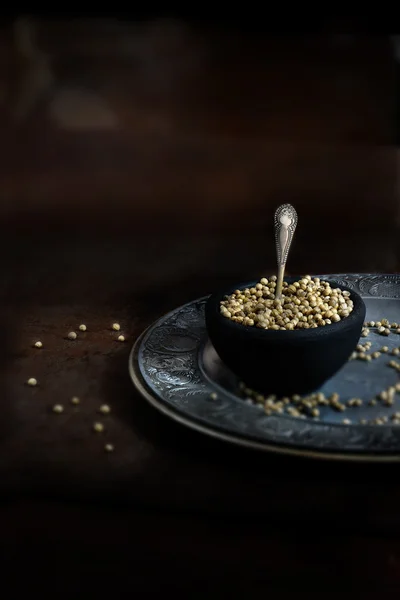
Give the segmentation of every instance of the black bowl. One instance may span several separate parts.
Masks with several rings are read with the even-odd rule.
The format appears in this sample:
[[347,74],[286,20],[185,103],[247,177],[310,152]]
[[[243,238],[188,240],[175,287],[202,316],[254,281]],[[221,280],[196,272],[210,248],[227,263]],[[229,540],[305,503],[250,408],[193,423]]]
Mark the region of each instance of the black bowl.
[[[361,297],[351,289],[330,281],[331,286],[349,292],[355,306],[349,316],[336,323],[316,328],[287,331],[266,330],[236,323],[221,315],[220,310],[220,301],[235,290],[254,286],[257,282],[237,285],[228,290],[215,293],[208,299],[205,310],[206,324],[209,337],[220,358],[246,385],[260,392],[282,396],[297,394],[306,394],[316,390],[337,372],[346,362],[358,343],[366,313],[366,307]],[[285,278],[288,284],[300,278]]]

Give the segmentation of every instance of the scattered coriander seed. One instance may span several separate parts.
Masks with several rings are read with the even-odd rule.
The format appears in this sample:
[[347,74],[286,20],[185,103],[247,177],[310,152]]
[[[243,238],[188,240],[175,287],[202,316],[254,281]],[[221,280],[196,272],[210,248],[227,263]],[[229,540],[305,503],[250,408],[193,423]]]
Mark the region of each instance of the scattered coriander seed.
[[74,395],[71,399],[71,404],[76,405],[77,405],[81,402],[80,401],[79,397],[75,396]]
[[375,399],[371,399],[368,403],[369,406],[375,406],[377,404],[377,400]]
[[27,380],[27,384],[30,386],[36,386],[38,382],[37,381],[35,378],[30,378]]
[[119,340],[117,341],[123,342],[125,341],[125,337],[123,335],[119,335],[117,339]]
[[372,353],[371,356],[374,359],[376,359],[380,357],[381,355],[382,354],[378,351],[376,351]]
[[104,426],[103,424],[99,422],[95,422],[93,425],[93,429],[94,431],[99,433],[104,431]]
[[114,445],[110,443],[106,443],[108,444],[105,444],[104,449],[106,452],[113,452],[114,450]]
[[382,326],[386,327],[390,326],[390,324],[388,320],[388,319],[385,318],[381,320],[381,322]]
[[400,421],[400,412],[396,412],[390,417],[393,419],[399,419]]
[[120,330],[120,326],[119,323],[113,323],[112,328],[113,330],[118,331]]
[[40,341],[36,341],[34,345],[34,347],[38,348],[42,348],[43,346],[42,342]]
[[75,340],[77,337],[77,336],[76,332],[72,331],[68,333],[67,337],[71,340]]
[[383,335],[388,336],[390,335],[390,329],[386,327]]
[[211,400],[217,400],[218,396],[216,392],[212,392],[209,397],[210,397]]
[[370,327],[375,327],[375,322],[373,321],[371,321],[367,323],[367,326]]
[[396,347],[392,349],[391,354],[391,355],[396,356],[398,356],[400,353],[400,352],[399,348]]
[[382,335],[384,335],[386,330],[387,329],[383,326],[380,326],[378,329],[378,333]]
[[342,420],[342,423],[348,425],[352,424],[351,423],[351,420],[347,418],[346,418]]
[[87,328],[85,324],[80,324],[79,326],[79,330],[84,332],[85,330],[86,332]]
[[53,412],[57,414],[60,414],[64,411],[64,407],[60,404],[55,404],[52,409]]
[[400,328],[397,328],[396,331],[397,334],[400,334]]
[[104,404],[100,406],[99,411],[103,414],[109,414],[111,411],[110,405]]
[[367,423],[367,419],[364,418],[360,420],[360,424],[362,425],[366,425]]
[[399,382],[397,383],[396,383],[394,387],[395,387],[396,392],[400,392],[400,382]]
[[382,323],[379,321],[378,320],[375,324],[375,327],[378,328],[382,326]]
[[320,412],[318,408],[313,408],[311,411],[311,413],[314,418],[318,418],[320,416]]
[[390,349],[386,346],[382,346],[380,350],[383,353],[387,353],[389,350]]
[[393,329],[397,329],[399,328],[399,324],[395,322],[391,323],[390,327]]

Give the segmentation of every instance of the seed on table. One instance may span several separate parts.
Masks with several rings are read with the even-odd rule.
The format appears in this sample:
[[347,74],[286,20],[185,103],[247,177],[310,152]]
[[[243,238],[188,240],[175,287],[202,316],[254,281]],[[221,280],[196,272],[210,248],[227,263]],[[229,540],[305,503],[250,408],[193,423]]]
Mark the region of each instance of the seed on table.
[[57,414],[60,414],[64,411],[64,407],[60,404],[55,404],[52,409],[53,412]]
[[119,335],[117,339],[119,340],[117,341],[123,342],[125,341],[125,337],[123,335]]
[[120,324],[118,323],[113,323],[112,328],[113,330],[118,331],[120,330]]
[[86,332],[87,328],[85,324],[80,324],[79,326],[79,330],[84,332],[85,330]]
[[34,345],[34,347],[38,348],[42,348],[43,346],[42,342],[40,341],[36,341]]
[[76,332],[72,331],[68,333],[67,337],[71,340],[75,340],[77,337],[77,336]]
[[76,405],[77,405],[81,402],[80,401],[79,397],[75,396],[74,395],[71,399],[71,404]]
[[216,392],[214,392],[210,393],[210,396],[209,396],[211,400],[217,400],[218,396]]
[[93,429],[94,431],[99,433],[104,431],[104,426],[103,424],[99,422],[95,422],[93,425]]
[[110,443],[106,443],[108,444],[105,444],[104,449],[106,452],[113,452],[114,450],[114,445]]
[[35,378],[30,378],[27,380],[27,384],[30,386],[36,386],[38,382],[37,381]]

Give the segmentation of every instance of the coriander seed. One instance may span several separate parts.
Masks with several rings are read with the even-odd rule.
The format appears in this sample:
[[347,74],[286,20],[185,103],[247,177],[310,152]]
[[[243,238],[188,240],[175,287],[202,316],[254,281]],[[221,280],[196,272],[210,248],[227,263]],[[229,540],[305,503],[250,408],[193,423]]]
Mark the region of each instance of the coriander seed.
[[110,443],[106,443],[108,444],[105,444],[104,449],[106,452],[113,452],[114,450],[114,445]]
[[79,330],[83,332],[87,330],[87,328],[85,324],[80,324],[79,326]]
[[30,378],[27,380],[27,384],[30,386],[36,386],[38,382],[37,381],[35,378]]
[[125,341],[125,337],[123,335],[119,335],[117,339],[118,341],[123,342]]
[[99,422],[95,422],[93,425],[93,430],[98,433],[100,433],[104,431],[104,426],[103,424]]
[[210,396],[209,396],[211,400],[217,400],[218,396],[216,392],[214,392],[210,393]]
[[80,401],[79,397],[75,396],[74,395],[71,399],[71,404],[76,405],[77,405],[81,402]]
[[43,347],[43,345],[41,341],[36,341],[34,345],[34,347],[38,348],[39,349]]
[[60,414],[64,411],[64,407],[60,404],[55,404],[52,409],[53,412],[57,414]]
[[120,330],[120,326],[119,323],[115,323],[112,325],[112,329],[115,331],[119,331]]
[[76,332],[72,331],[70,332],[69,332],[67,336],[68,338],[68,339],[72,340],[76,340],[77,336]]
[[99,411],[103,414],[109,414],[111,411],[110,405],[104,404],[100,406]]

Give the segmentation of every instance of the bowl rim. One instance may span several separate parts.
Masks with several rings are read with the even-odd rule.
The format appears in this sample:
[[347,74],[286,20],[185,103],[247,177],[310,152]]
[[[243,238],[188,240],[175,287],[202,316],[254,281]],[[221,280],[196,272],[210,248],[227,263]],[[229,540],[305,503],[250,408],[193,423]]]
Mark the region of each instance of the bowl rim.
[[[231,286],[227,289],[218,291],[212,294],[208,299],[206,305],[206,315],[214,312],[213,316],[218,319],[228,331],[244,334],[246,332],[255,338],[267,341],[303,341],[325,337],[331,334],[343,332],[355,326],[360,316],[360,312],[364,310],[364,320],[365,316],[366,306],[361,296],[352,289],[347,286],[330,279],[326,279],[323,277],[317,277],[322,281],[327,281],[332,287],[350,292],[350,297],[353,301],[354,307],[349,316],[338,322],[316,328],[308,329],[280,330],[272,330],[264,329],[253,326],[248,326],[232,321],[221,314],[219,308],[220,301],[227,295],[231,294],[235,289],[243,289],[254,286],[259,280],[241,283]],[[289,283],[300,280],[301,276],[288,276],[283,279]],[[313,279],[318,276],[312,276]]]

